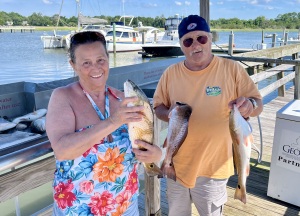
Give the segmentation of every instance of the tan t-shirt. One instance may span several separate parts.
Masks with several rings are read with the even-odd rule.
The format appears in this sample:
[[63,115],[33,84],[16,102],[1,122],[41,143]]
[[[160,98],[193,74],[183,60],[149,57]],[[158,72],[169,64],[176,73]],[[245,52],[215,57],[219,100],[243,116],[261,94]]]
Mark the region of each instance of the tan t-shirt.
[[173,159],[177,177],[177,181],[189,188],[195,187],[196,178],[200,176],[219,179],[229,178],[234,173],[232,153],[232,142],[229,130],[229,113],[228,102],[240,96],[262,98],[256,86],[242,66],[237,62],[215,56],[208,67],[200,71],[191,71],[184,66],[184,62],[180,62],[167,68],[160,79],[153,99],[154,107],[163,104],[168,107],[172,106],[177,101],[191,105],[193,109],[191,117],[189,122],[188,135],[180,149]]

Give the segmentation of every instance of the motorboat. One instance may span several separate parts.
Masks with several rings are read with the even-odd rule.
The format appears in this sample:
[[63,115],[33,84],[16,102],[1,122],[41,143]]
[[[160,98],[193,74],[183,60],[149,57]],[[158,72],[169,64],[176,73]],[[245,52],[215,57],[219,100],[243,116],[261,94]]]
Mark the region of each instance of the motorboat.
[[89,25],[84,25],[82,29],[75,31],[74,31],[69,34],[65,35],[65,38],[64,38],[66,42],[65,41],[65,46],[68,50],[70,46],[70,41],[71,37],[74,33],[86,31],[95,31],[99,32],[104,36],[106,36],[107,31],[109,30],[106,25],[100,24],[87,24]]
[[275,34],[276,37],[277,35],[277,33],[267,33],[264,35],[264,38],[272,38],[273,36],[273,34]]
[[155,27],[151,26],[143,26],[142,22],[138,22],[138,25],[137,30],[138,30],[140,34],[144,34],[144,36],[146,40],[146,42],[156,42],[162,40],[163,36],[164,36],[165,32]]
[[[134,16],[129,16],[123,15],[125,16],[121,16],[118,22],[112,22],[111,25],[111,30],[107,32],[106,36],[105,36],[107,44],[107,48],[108,52],[114,52],[114,50],[117,52],[121,52],[140,51],[142,50],[142,46],[144,43],[148,43],[153,42],[145,37],[143,38],[142,33],[134,29],[131,25],[134,18]],[[129,22],[126,26],[126,20],[129,20]]]
[[180,15],[175,15],[175,17],[170,18],[166,19],[165,24],[165,32],[161,40],[158,41],[154,43],[149,44],[143,44],[142,47],[144,52],[141,54],[144,56],[160,57],[171,56],[179,56],[183,55],[183,52],[182,52],[180,47],[178,31],[178,27],[182,19],[178,16]]
[[300,36],[296,37],[291,37],[287,39],[289,40],[285,41],[284,38],[278,38],[278,42],[281,44],[287,43],[288,44],[293,44],[300,43]]

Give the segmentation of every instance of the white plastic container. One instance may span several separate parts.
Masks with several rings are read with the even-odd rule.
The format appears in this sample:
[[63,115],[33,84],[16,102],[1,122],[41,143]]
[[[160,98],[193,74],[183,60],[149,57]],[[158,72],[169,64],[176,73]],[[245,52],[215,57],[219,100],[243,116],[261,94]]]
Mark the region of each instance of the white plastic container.
[[268,187],[267,195],[276,199],[281,200],[286,202],[300,207],[300,135],[300,100],[293,100],[285,106],[278,111],[276,115],[276,121],[274,139],[272,152],[271,165]]

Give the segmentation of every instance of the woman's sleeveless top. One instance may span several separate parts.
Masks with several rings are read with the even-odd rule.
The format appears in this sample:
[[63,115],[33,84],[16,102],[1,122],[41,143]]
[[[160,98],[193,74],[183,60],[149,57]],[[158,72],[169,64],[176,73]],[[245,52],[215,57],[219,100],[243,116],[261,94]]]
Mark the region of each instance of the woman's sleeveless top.
[[[56,161],[56,169],[54,176],[53,188],[55,205],[59,208],[63,215],[100,215],[111,216],[122,215],[133,202],[137,203],[138,191],[138,185],[137,162],[134,156],[129,138],[127,125],[122,125],[110,135],[97,143],[85,152],[79,157],[73,160]],[[100,119],[103,120],[109,117],[109,98],[108,93],[117,98],[106,86],[106,96],[105,117],[101,112],[88,93],[83,90],[86,95],[92,104]],[[80,132],[93,126],[89,126],[76,131]]]

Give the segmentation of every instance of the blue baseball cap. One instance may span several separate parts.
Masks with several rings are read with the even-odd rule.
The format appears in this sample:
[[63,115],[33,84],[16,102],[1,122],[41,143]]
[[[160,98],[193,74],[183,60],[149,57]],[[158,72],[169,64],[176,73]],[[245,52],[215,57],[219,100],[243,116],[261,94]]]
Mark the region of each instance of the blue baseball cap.
[[179,38],[181,38],[186,34],[193,31],[201,31],[210,32],[210,28],[204,18],[198,15],[189,15],[189,16],[184,18],[180,23],[178,27],[178,30]]

